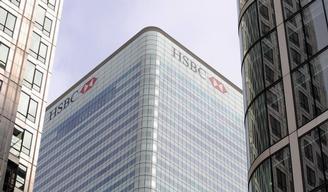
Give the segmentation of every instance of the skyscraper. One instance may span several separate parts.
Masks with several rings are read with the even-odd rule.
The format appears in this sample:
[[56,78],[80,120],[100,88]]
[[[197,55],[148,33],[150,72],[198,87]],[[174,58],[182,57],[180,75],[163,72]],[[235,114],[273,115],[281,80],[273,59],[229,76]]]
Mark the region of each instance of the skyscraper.
[[245,124],[248,137],[249,169],[248,173],[249,183],[249,191],[300,192],[327,191],[328,167],[328,121],[327,103],[328,81],[328,0],[240,0],[239,32],[240,32],[245,110]]
[[0,191],[10,192],[13,191],[32,191],[34,181],[36,166],[36,157],[38,152],[42,129],[44,112],[47,104],[45,99],[51,74],[52,62],[56,46],[56,35],[58,30],[59,20],[61,12],[62,0],[0,0]]
[[44,132],[42,138],[35,187],[35,191],[135,191],[201,191],[214,192],[225,191],[244,192],[246,188],[246,152],[242,113],[242,99],[241,90],[203,61],[163,31],[154,27],[148,27],[141,31],[47,107]]

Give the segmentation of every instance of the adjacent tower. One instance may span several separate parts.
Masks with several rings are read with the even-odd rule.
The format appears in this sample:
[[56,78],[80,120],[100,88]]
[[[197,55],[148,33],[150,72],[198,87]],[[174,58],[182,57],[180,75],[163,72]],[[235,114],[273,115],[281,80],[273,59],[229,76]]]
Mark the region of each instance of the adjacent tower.
[[35,174],[37,157],[42,130],[44,112],[47,104],[45,100],[51,74],[52,63],[56,46],[56,36],[58,29],[60,14],[61,14],[62,0],[0,0],[0,191],[8,192],[17,191],[32,191]]
[[326,191],[328,182],[328,124],[327,120],[328,116],[328,26],[328,0],[240,0],[239,29],[241,44],[243,85],[244,89],[245,122],[248,145],[248,171],[249,191],[299,192]]
[[101,191],[119,192],[135,191],[218,192],[243,192],[247,190],[245,136],[243,126],[243,115],[241,90],[203,61],[163,31],[154,27],[148,27],[141,31],[47,107],[44,130],[42,137],[35,187],[35,192],[48,191],[82,191],[86,192]]

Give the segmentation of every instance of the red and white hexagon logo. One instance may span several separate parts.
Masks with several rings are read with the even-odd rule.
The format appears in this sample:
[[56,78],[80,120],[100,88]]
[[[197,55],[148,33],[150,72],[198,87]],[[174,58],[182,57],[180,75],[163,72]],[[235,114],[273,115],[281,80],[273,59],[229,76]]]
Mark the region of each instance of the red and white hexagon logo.
[[224,94],[224,93],[228,92],[227,91],[224,85],[218,80],[214,77],[210,77],[209,79],[211,82],[214,88],[218,90],[219,91]]
[[88,81],[82,88],[80,91],[83,95],[84,94],[90,90],[95,84],[97,80],[98,79],[94,77]]

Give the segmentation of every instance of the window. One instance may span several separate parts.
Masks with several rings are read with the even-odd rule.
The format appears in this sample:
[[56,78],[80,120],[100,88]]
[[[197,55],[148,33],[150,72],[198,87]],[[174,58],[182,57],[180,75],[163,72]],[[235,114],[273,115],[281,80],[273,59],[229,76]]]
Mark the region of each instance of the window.
[[33,32],[31,39],[32,39],[30,50],[30,54],[35,58],[41,61],[41,62],[45,63],[46,59],[48,46],[44,43],[41,40],[41,36]]
[[18,7],[19,7],[21,0],[8,0],[11,2]]
[[26,71],[23,83],[26,86],[31,89],[33,89],[39,92],[40,92],[42,83],[43,73],[37,69],[36,70],[36,65],[29,61],[28,61],[26,69]]
[[46,14],[46,9],[40,6],[38,6],[38,8],[36,10],[36,20],[35,20],[37,28],[39,28],[45,35],[50,36],[52,23],[52,20],[47,17]]
[[3,83],[2,79],[1,81],[0,79],[0,93],[2,88]]
[[16,16],[15,16],[6,10],[4,8],[0,7],[0,30],[4,32],[10,36],[13,36],[16,20]]
[[16,188],[22,190],[22,191],[24,190],[25,182],[26,175],[27,169],[28,168],[20,164],[17,171],[17,174],[15,186]]
[[38,103],[30,97],[30,96],[23,92],[21,92],[20,99],[18,107],[18,110],[19,114],[33,122],[35,122],[37,111]]
[[9,52],[9,47],[7,46],[1,42],[0,43],[0,66],[1,68],[5,68],[7,64]]
[[46,3],[48,7],[54,10],[55,9],[56,1],[57,0],[41,0]]
[[13,134],[11,143],[11,147],[10,152],[15,155],[18,156],[19,156],[21,152],[22,152],[27,155],[31,154],[30,153],[32,141],[32,134],[26,130],[21,128],[17,126],[15,126]]

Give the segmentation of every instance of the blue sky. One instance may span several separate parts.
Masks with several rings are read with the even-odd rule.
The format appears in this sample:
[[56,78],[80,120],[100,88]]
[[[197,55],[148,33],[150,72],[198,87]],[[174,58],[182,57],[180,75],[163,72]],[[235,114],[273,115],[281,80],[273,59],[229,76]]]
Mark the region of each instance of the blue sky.
[[59,96],[93,68],[112,53],[143,28],[147,26],[156,26],[162,29],[237,85],[241,88],[241,77],[239,47],[237,9],[237,5],[235,0],[95,0],[91,1],[85,0],[64,0],[63,12],[58,37],[57,47],[53,69],[53,75],[51,79],[48,101],[51,102]]

